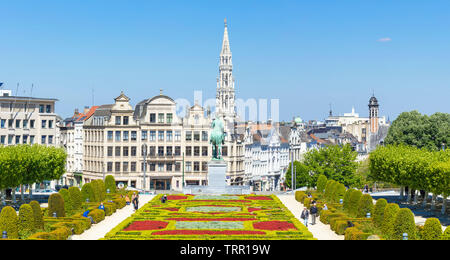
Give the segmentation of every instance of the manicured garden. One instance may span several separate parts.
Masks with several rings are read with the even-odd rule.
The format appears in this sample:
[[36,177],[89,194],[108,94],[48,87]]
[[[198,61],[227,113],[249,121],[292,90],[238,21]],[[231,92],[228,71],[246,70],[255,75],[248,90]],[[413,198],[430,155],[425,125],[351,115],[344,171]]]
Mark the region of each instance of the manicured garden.
[[293,240],[310,240],[314,239],[311,233],[292,214],[279,200],[276,196],[232,195],[228,196],[192,195],[170,195],[166,203],[161,202],[161,195],[159,195],[127,219],[112,230],[104,238],[108,240],[280,240],[284,239]]

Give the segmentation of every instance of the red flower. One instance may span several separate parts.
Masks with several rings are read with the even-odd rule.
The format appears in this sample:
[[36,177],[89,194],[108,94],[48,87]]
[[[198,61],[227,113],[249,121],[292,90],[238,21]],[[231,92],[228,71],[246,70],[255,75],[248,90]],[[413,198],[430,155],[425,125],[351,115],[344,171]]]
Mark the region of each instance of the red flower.
[[262,222],[254,223],[253,225],[254,229],[263,230],[275,230],[282,231],[293,230],[297,230],[295,226],[291,223],[286,221],[265,221],[267,222]]
[[266,196],[247,196],[249,197],[245,197],[245,199],[254,200],[274,200],[270,197]]
[[166,228],[168,224],[168,222],[156,221],[138,221],[134,222],[123,231],[135,231],[154,230],[158,230]]
[[263,209],[259,208],[248,208],[248,212],[260,211]]
[[179,211],[179,208],[164,208],[164,210],[172,211],[175,212]]
[[249,221],[256,220],[256,218],[235,218],[230,217],[226,218],[169,218],[165,220],[185,221]]
[[167,195],[167,199],[170,201],[171,200],[185,200],[189,198],[186,196],[182,196],[170,195],[168,197]]
[[[218,202],[222,203],[225,201],[221,200],[187,200],[183,202],[195,202],[193,203],[200,202]],[[247,200],[230,200],[226,202],[241,203],[251,203],[251,201]]]
[[153,232],[152,235],[265,235],[265,232],[259,231],[249,231],[241,230],[243,231],[229,230],[220,231],[208,230],[164,230],[166,231],[161,231]]

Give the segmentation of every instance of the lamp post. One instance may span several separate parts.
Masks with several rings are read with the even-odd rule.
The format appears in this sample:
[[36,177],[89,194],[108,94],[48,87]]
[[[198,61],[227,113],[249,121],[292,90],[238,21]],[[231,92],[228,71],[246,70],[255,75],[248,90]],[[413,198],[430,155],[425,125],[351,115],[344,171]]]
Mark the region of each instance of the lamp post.
[[146,165],[147,167],[146,163],[147,149],[147,144],[143,144],[142,147],[143,163],[143,190],[145,193],[146,185]]

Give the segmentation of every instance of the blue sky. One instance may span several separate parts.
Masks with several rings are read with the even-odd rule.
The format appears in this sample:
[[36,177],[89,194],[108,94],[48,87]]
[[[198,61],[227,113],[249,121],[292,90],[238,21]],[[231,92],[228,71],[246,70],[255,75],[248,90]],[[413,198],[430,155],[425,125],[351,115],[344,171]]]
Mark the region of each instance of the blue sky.
[[223,18],[228,19],[238,98],[280,98],[281,120],[291,120],[295,115],[307,119],[322,119],[326,117],[331,103],[335,114],[350,112],[353,105],[362,116],[368,116],[367,103],[373,91],[381,103],[381,114],[394,118],[403,111],[418,110],[423,113],[449,112],[450,80],[450,0],[386,0],[256,1],[252,0],[228,1],[174,1],[64,0],[0,0],[0,81],[15,92],[20,82],[19,95],[29,95],[31,84],[35,85],[33,96],[58,98],[57,113],[64,117],[70,116],[74,109],[92,105],[92,88],[96,105],[112,103],[122,89],[131,98],[133,104],[158,94],[161,87],[170,97],[193,99],[193,90],[202,90],[205,98],[214,98],[218,71],[218,60],[223,33]]

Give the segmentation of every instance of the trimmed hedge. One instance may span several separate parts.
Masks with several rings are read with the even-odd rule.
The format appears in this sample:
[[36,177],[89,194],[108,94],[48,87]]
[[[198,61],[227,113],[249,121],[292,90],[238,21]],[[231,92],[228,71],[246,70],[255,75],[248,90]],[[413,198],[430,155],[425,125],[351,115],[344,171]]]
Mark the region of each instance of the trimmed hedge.
[[41,209],[40,204],[36,201],[32,201],[31,200],[30,205],[33,211],[34,222],[35,228],[36,230],[40,230],[44,229],[44,226],[43,213]]
[[94,209],[87,215],[92,217],[95,223],[98,223],[104,220],[105,218],[105,211],[103,210],[98,209]]
[[35,229],[34,216],[32,207],[28,204],[23,204],[19,209],[19,224],[18,228],[20,236],[22,237],[26,237],[32,234],[32,233]]
[[105,177],[105,186],[106,190],[110,189],[110,193],[116,193],[117,189],[115,178],[111,175],[109,175]]
[[305,197],[307,196],[305,192],[303,191],[296,191],[295,194],[295,199],[299,202],[303,202]]
[[65,212],[70,216],[73,208],[72,203],[70,199],[69,191],[68,190],[63,188],[64,189],[60,189],[58,193],[61,194],[62,197],[64,201],[64,206]]
[[358,214],[358,210],[359,202],[361,198],[362,194],[362,192],[358,190],[352,190],[352,191],[349,198],[348,205],[347,204],[348,209],[347,212],[352,216],[357,216]]
[[328,181],[326,176],[322,174],[320,175],[319,176],[317,182],[317,191],[321,193],[324,193],[327,182]]
[[12,207],[8,206],[7,206],[2,209],[2,210],[0,214],[0,234],[4,231],[6,231],[9,239],[17,239],[19,238],[18,227],[18,218],[16,212]]
[[348,189],[345,194],[343,200],[343,207],[345,211],[348,211],[349,206],[350,196],[354,190],[355,189]]
[[70,200],[72,204],[72,209],[75,211],[79,210],[82,208],[83,198],[80,189],[77,187],[70,187],[68,191],[69,191],[69,194]]
[[366,233],[365,233],[357,228],[355,227],[349,227],[351,228],[347,228],[345,232],[345,240],[367,240],[367,238],[372,234]]
[[362,195],[358,204],[358,209],[357,207],[358,212],[357,217],[361,218],[366,217],[366,214],[369,213],[372,215],[373,209],[373,201],[372,197],[368,194],[363,194],[365,195]]
[[53,213],[56,212],[56,216],[59,217],[65,217],[65,213],[64,200],[60,193],[53,193],[55,194],[51,194],[48,200],[48,215],[49,217],[53,217]]
[[324,195],[326,200],[330,202],[334,202],[332,200],[332,196],[334,192],[335,188],[335,183],[337,183],[333,180],[328,180],[325,188],[325,192]]
[[378,199],[375,206],[373,213],[373,222],[375,226],[379,228],[382,226],[384,218],[384,211],[388,203],[386,199]]
[[335,190],[334,195],[334,202],[339,203],[342,198],[343,200],[345,195],[347,191],[347,190],[344,184],[338,183]]
[[389,203],[385,208],[382,226],[381,227],[382,232],[384,235],[386,239],[392,239],[394,232],[395,218],[400,208],[397,204],[393,203]]
[[416,232],[416,227],[414,217],[414,215],[410,209],[406,208],[401,208],[398,212],[395,218],[394,225],[394,232],[392,238],[392,239],[397,240],[402,240],[403,238],[403,233],[407,233],[408,235],[408,240],[415,240],[417,239]]
[[442,235],[442,229],[440,221],[436,218],[428,218],[425,223],[423,228],[423,232],[421,234],[421,239],[424,240],[440,240],[440,239]]
[[83,202],[85,202],[88,198],[90,202],[95,202],[95,198],[94,191],[92,183],[87,183],[83,185],[81,190],[82,198]]

